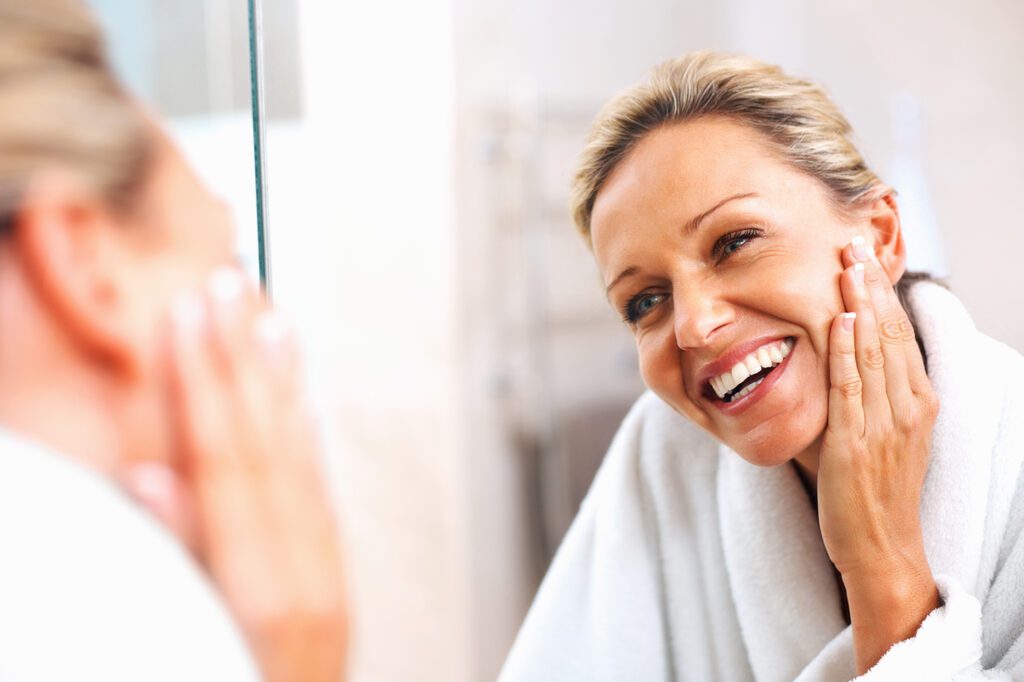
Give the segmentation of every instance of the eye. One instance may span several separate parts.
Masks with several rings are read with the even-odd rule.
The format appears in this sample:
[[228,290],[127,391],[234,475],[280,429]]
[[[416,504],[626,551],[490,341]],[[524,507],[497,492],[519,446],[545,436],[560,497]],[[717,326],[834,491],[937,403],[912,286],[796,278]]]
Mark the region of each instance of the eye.
[[628,300],[623,312],[623,316],[626,322],[630,324],[635,324],[663,301],[666,296],[663,294],[641,293]]
[[761,231],[753,228],[750,228],[727,234],[720,238],[715,244],[712,249],[712,254],[715,259],[719,261],[723,260],[741,249],[751,241],[761,236]]

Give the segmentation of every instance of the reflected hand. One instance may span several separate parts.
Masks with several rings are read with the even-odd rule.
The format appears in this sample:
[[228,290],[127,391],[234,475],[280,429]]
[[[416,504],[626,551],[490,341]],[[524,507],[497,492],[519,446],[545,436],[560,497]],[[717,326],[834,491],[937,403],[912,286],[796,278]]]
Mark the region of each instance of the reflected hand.
[[319,467],[320,450],[315,428],[298,382],[300,371],[297,349],[279,315],[268,310],[238,272],[222,270],[213,275],[208,293],[185,298],[175,309],[171,367],[172,400],[183,466],[183,483],[188,492],[194,551],[216,584],[251,645],[266,681],[336,682],[344,677],[347,644],[347,624],[338,533]]

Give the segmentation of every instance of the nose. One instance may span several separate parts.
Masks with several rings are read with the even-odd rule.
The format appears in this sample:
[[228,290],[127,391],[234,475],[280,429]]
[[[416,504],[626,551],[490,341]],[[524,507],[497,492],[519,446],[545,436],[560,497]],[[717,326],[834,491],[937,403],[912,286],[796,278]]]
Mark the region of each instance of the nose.
[[709,288],[696,286],[690,283],[685,287],[675,287],[673,293],[674,332],[677,347],[683,351],[693,350],[707,345],[718,330],[727,325],[732,316],[731,307]]

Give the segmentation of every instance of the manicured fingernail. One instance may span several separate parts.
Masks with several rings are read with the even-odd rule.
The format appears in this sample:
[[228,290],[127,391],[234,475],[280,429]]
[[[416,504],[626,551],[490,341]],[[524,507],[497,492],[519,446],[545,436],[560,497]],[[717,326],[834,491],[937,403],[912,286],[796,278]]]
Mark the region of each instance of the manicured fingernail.
[[290,325],[286,319],[281,313],[271,310],[260,315],[255,324],[255,333],[267,356],[274,361],[283,361],[287,353],[287,345],[289,341],[291,330]]
[[864,263],[856,263],[853,268],[853,276],[855,283],[859,285],[863,285],[865,276],[864,271]]
[[221,304],[228,304],[240,298],[245,289],[246,285],[240,273],[230,267],[221,267],[214,271],[209,280],[208,287],[213,299]]
[[856,313],[845,313],[841,315],[841,326],[844,331],[848,333],[852,333],[854,328],[854,324],[856,316]]
[[859,261],[867,261],[869,258],[869,252],[867,248],[865,239],[863,236],[857,235],[851,241],[851,247],[852,255]]

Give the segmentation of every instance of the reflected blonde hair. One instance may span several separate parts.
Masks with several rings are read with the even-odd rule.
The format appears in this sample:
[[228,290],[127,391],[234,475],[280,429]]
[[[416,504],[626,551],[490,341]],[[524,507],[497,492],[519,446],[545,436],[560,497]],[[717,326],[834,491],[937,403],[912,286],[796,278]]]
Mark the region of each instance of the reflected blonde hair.
[[106,59],[101,32],[88,10],[77,0],[0,0],[0,216],[10,217],[17,209],[18,197],[32,177],[42,171],[55,168],[75,173],[79,180],[116,205],[126,205],[137,194],[150,154],[150,138],[144,114],[119,85]]
[[596,196],[615,167],[645,135],[658,128],[706,116],[725,116],[760,131],[771,145],[787,162],[823,182],[838,208],[852,208],[881,189],[888,190],[868,167],[850,139],[851,126],[820,85],[787,75],[779,67],[740,55],[703,51],[689,53],[655,67],[648,80],[623,92],[604,107],[591,128],[572,186],[571,210],[577,227],[589,243],[591,217]]

